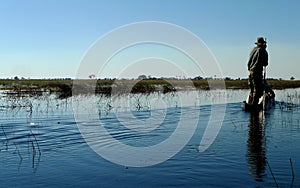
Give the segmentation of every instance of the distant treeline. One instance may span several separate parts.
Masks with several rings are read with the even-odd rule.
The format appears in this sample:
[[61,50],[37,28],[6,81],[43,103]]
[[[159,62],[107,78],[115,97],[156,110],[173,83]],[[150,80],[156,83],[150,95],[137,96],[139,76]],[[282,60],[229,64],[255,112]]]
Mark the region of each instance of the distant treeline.
[[[201,79],[197,80],[183,79],[179,80],[153,79],[146,78],[148,79],[136,80],[130,80],[122,79],[124,80],[108,79],[83,79],[79,80],[65,79],[0,79],[0,89],[3,90],[10,94],[15,94],[20,96],[27,95],[40,95],[44,92],[48,92],[58,94],[59,98],[66,98],[71,96],[74,94],[101,94],[110,95],[117,91],[118,94],[133,93],[145,93],[160,92],[164,93],[173,92],[181,90],[185,90],[187,91],[194,88],[202,90],[217,89],[248,89],[248,80],[246,79],[235,80],[223,79]],[[273,89],[300,88],[300,80],[281,80],[271,79],[267,82],[272,85]],[[73,92],[73,86],[76,86],[76,93]]]
[[[123,79],[119,80],[115,79],[82,79],[80,83],[96,83],[101,87],[107,87],[118,84],[121,85],[132,84],[132,83],[140,85],[155,85],[168,86],[175,85],[183,87],[188,85],[192,82],[197,89],[209,89],[209,83],[215,85],[219,85],[221,86],[224,82],[227,89],[248,89],[248,80],[246,79],[218,79],[208,79],[210,78],[202,79],[198,78],[192,79],[167,79],[147,78],[138,80],[134,79]],[[16,88],[39,88],[50,89],[54,90],[63,85],[67,85],[71,88],[74,80],[69,78],[63,79],[0,79],[0,85],[3,89]],[[272,85],[273,88],[276,89],[295,88],[300,87],[300,80],[289,80],[271,79],[267,79],[267,82]]]
[[[248,78],[233,78],[229,77],[219,78],[215,76],[213,77],[207,77],[197,76],[192,78],[188,78],[185,76],[167,77],[156,77],[143,75],[139,75],[136,79],[134,78],[110,78],[104,78],[100,79],[98,78],[94,75],[90,75],[89,74],[88,79],[95,80],[136,80],[226,80],[248,80]],[[45,80],[49,81],[49,80],[53,81],[54,80],[74,80],[71,78],[51,78],[37,79],[33,79],[21,77],[16,76],[12,78],[1,79],[0,77],[0,81],[3,80]],[[284,80],[286,79],[278,78],[267,78],[267,80]],[[296,80],[293,76],[288,80]]]

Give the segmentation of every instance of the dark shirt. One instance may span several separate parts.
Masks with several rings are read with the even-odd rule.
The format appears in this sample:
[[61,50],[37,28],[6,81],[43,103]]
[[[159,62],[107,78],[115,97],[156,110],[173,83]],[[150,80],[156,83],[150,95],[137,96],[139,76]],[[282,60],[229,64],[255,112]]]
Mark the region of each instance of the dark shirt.
[[255,46],[251,51],[249,57],[248,66],[248,70],[255,74],[262,74],[263,68],[263,66],[267,66],[268,64],[268,54],[265,48],[266,47],[260,46]]

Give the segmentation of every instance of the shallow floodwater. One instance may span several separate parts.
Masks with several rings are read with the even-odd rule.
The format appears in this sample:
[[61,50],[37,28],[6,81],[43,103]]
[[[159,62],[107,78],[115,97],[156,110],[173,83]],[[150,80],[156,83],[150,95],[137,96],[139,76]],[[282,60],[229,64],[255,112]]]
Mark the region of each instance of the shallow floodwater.
[[[17,97],[0,94],[0,187],[258,187],[300,187],[300,89],[276,91],[276,105],[273,109],[265,113],[249,113],[241,110],[241,102],[248,94],[248,90],[227,90],[225,94],[221,91],[196,91],[162,94],[119,96],[113,99],[102,96],[79,96],[61,100],[52,95],[44,94],[43,96]],[[94,103],[98,114],[98,119],[115,139],[122,143],[136,147],[152,146],[164,141],[175,131],[179,120],[182,116],[199,112],[196,128],[191,138],[179,152],[164,162],[146,167],[133,167],[116,164],[98,155],[86,142],[77,125],[78,121],[74,116],[74,101],[85,103]],[[217,106],[224,102],[219,95],[225,95],[226,109],[222,126],[213,143],[203,152],[199,152],[199,145],[206,129],[213,108],[212,101]],[[154,130],[140,133],[123,126],[124,122],[129,125],[132,117],[145,122],[153,115],[162,114],[163,121],[156,117],[150,122],[159,124]],[[112,141],[99,138],[100,147],[117,148]],[[130,158],[117,150],[115,154],[121,158]],[[84,109],[87,116],[95,109]],[[158,150],[157,155],[165,152]],[[186,118],[185,122],[194,122]]]

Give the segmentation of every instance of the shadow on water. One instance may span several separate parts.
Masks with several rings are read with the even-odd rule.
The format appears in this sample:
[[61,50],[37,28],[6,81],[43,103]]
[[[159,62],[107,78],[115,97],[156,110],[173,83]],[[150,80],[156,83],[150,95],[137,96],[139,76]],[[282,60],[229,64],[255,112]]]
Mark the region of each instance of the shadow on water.
[[266,163],[267,163],[266,158],[266,148],[265,127],[265,121],[264,117],[263,112],[253,112],[250,114],[249,125],[248,137],[247,146],[247,157],[249,172],[253,175],[255,180],[260,182],[263,181],[264,175],[265,177]]
[[[257,182],[264,182],[268,181],[267,173],[273,178],[272,186],[277,187],[281,187],[279,183],[283,184],[280,180],[279,182],[276,174],[274,174],[270,164],[269,164],[267,156],[267,148],[266,131],[266,127],[268,127],[270,118],[269,114],[265,112],[251,112],[249,116],[248,132],[247,147],[246,159],[247,159],[249,173],[253,176],[253,179]],[[293,165],[292,158],[289,159],[290,164],[291,176],[291,181],[286,181],[285,187],[293,187],[295,178],[294,169]],[[282,106],[278,106],[282,114]],[[297,104],[293,104],[294,109],[296,109]],[[278,171],[278,168],[275,168],[275,171]],[[290,105],[288,102],[287,104],[289,107]],[[292,108],[286,108],[289,110]],[[271,115],[272,113],[274,111],[271,111]]]

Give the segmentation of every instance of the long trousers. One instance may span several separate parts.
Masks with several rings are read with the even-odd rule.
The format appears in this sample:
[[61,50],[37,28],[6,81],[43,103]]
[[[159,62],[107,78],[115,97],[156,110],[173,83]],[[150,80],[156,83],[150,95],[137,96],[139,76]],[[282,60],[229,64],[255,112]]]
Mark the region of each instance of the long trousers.
[[250,71],[248,82],[248,84],[250,88],[250,102],[253,104],[258,104],[259,100],[259,99],[263,94],[263,87],[264,89],[263,82],[263,78],[262,73],[257,73]]

